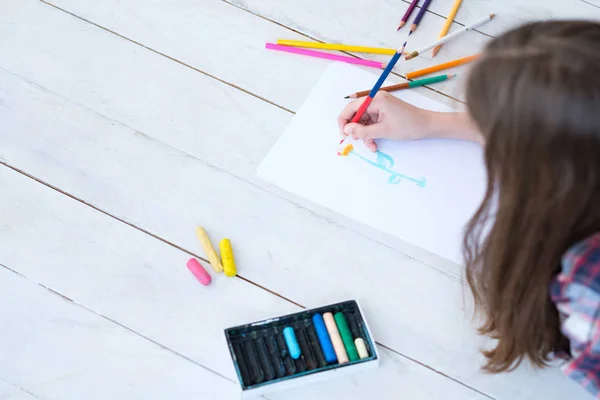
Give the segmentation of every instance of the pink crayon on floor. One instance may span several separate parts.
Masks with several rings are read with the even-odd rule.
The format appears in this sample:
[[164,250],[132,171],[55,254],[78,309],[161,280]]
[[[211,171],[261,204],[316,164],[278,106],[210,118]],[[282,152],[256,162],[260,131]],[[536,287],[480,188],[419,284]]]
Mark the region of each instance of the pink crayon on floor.
[[266,43],[265,47],[268,49],[286,52],[320,58],[343,62],[382,69],[384,68],[383,62],[378,62],[334,54],[294,47],[279,45],[271,43]]
[[202,285],[207,286],[211,283],[211,277],[208,273],[202,266],[195,258],[191,258],[187,263],[187,266],[190,271],[200,282]]

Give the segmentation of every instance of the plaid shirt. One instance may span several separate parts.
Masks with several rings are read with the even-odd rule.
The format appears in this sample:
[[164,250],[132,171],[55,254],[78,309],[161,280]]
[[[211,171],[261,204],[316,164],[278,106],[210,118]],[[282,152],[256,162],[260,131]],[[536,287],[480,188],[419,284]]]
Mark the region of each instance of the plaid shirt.
[[564,255],[562,261],[562,271],[552,282],[550,288],[550,294],[562,317],[562,333],[569,339],[572,358],[562,366],[563,371],[572,379],[580,384],[597,398],[600,399],[600,232],[571,247]]

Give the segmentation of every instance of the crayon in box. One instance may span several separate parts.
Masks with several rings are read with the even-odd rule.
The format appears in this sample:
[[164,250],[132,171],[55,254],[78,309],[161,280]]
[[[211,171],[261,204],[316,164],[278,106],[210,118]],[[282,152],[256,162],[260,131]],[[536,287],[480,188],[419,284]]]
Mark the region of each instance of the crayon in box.
[[[242,400],[291,388],[352,374],[362,371],[375,368],[379,365],[379,357],[375,342],[361,308],[356,300],[351,300],[225,329],[225,336],[242,391]],[[327,345],[326,341],[336,335],[330,329],[338,330],[339,336]],[[328,322],[327,331],[321,321],[324,315]],[[336,324],[337,329],[331,327]]]

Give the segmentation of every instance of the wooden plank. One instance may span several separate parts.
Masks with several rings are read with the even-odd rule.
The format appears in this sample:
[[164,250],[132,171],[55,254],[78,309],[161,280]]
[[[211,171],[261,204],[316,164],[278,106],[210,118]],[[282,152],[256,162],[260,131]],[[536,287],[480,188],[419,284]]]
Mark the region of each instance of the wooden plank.
[[[325,4],[316,0],[303,0],[291,2],[283,2],[275,0],[225,0],[255,13],[293,28],[302,33],[309,33],[317,38],[336,25],[344,25],[369,34],[374,40],[393,34],[410,1],[378,0],[376,4],[370,3],[362,5],[358,2],[350,4],[341,0],[332,0]],[[594,7],[595,0],[563,0],[559,1],[533,0],[524,1],[516,0],[480,0],[463,2],[455,19],[458,24],[464,25],[475,22],[487,14],[497,13],[495,21],[476,29],[488,35],[494,36],[524,23],[535,20],[562,19],[583,19],[600,20],[600,10]],[[435,0],[430,3],[429,11],[423,19],[423,24],[432,22],[431,31],[428,35],[429,39],[437,37],[455,0]],[[324,21],[329,16],[329,22]]]
[[[305,40],[310,39],[291,30],[272,23],[228,4],[218,1],[208,1],[192,2],[184,0],[172,0],[157,2],[150,2],[142,0],[106,0],[101,2],[90,0],[46,0],[50,3],[186,63],[210,74],[292,110],[296,110],[309,93],[329,62],[321,60],[264,50],[264,42],[275,42],[278,38]],[[368,35],[363,36],[344,31],[334,40],[398,47],[403,39],[392,32],[383,41]],[[463,54],[477,52],[485,37],[476,42],[462,41],[461,47],[448,46],[445,56],[456,58]],[[459,98],[461,85],[458,80],[435,85],[436,90]],[[431,65],[427,59],[415,59],[404,67],[398,67],[398,72],[417,69]],[[420,44],[439,17],[424,24],[414,45]],[[455,107],[461,107],[454,101],[423,88],[422,92]],[[360,57],[386,62],[390,57],[355,54]],[[324,39],[310,30],[303,30],[307,35]],[[394,77],[389,82],[402,82],[402,78]],[[321,15],[331,24],[332,20],[329,16]],[[214,35],[206,35],[206,32],[219,32]],[[338,26],[336,18],[332,24]]]
[[[574,389],[555,370],[537,374],[524,368],[513,374],[488,377],[477,372],[481,359],[477,350],[482,341],[475,334],[464,307],[461,282],[388,248],[316,216],[253,185],[76,104],[6,72],[0,72],[0,159],[98,207],[195,253],[200,251],[192,230],[200,222],[216,237],[229,236],[234,242],[240,273],[309,307],[355,297],[363,303],[377,339],[390,347],[499,398],[535,398],[543,392],[547,399],[559,398]],[[243,288],[234,281],[217,278],[218,292],[200,289],[184,269],[185,256],[125,227],[118,233],[103,220],[83,216],[72,207],[61,206],[53,197],[27,192],[0,210],[9,219],[0,239],[7,249],[19,249],[25,242],[37,252],[10,251],[2,255],[8,264],[22,266],[18,271],[154,339],[227,376],[231,365],[216,342],[223,327],[258,318],[283,314],[282,306],[257,294],[238,296]],[[15,193],[18,184],[2,177],[3,193]],[[39,254],[45,254],[45,269],[36,268]],[[196,305],[209,305],[199,319]],[[94,280],[88,279],[90,271],[94,271]],[[79,260],[85,260],[83,267],[77,267]],[[169,328],[177,320],[178,329]],[[207,331],[207,323],[216,328]]]
[[[489,0],[481,0],[477,1],[464,1],[454,21],[464,25],[475,22],[487,14],[494,13],[498,14],[498,21],[493,24],[488,24],[477,29],[489,35],[495,36],[507,30],[528,22],[536,20],[567,19],[581,19],[600,20],[600,10],[594,9],[593,4],[596,0],[563,0],[559,1],[533,0],[524,1],[514,0],[497,1]],[[437,0],[431,2],[429,10],[434,13],[446,17],[453,6],[454,0]],[[381,0],[391,4],[396,3],[391,0]],[[400,8],[403,13],[404,8]]]
[[[0,398],[43,399],[49,398],[72,399],[116,399],[215,398],[234,398],[237,394],[237,387],[233,382],[197,365],[101,316],[89,311],[30,281],[0,266],[0,303],[6,305],[0,308],[0,351],[3,360],[0,364],[0,377],[14,389],[6,391],[8,397],[3,397],[0,388]],[[27,245],[30,241],[20,242],[20,251],[30,251]],[[4,183],[6,168],[2,168],[3,188],[8,189]],[[33,266],[39,269],[39,263],[49,259],[43,257]],[[13,176],[22,181],[26,179],[12,172]]]
[[[5,167],[0,167],[0,214],[4,215],[0,231],[0,262],[31,280],[27,282],[0,266],[0,301],[11,306],[0,308],[0,323],[4,328],[0,332],[0,351],[10,362],[0,363],[0,374],[41,397],[79,398],[86,389],[94,394],[84,398],[191,398],[224,399],[239,398],[233,382],[235,376],[223,334],[224,328],[259,319],[287,314],[300,308],[240,279],[217,276],[209,287],[201,287],[184,267],[187,254]],[[485,396],[381,347],[382,363],[378,370],[270,396],[275,399],[331,398],[338,395],[353,400],[367,397],[390,398],[401,392],[410,398],[431,399],[439,398],[485,400]],[[80,114],[79,122],[92,122]],[[35,285],[32,280],[60,295]],[[196,365],[201,364],[216,374]]]

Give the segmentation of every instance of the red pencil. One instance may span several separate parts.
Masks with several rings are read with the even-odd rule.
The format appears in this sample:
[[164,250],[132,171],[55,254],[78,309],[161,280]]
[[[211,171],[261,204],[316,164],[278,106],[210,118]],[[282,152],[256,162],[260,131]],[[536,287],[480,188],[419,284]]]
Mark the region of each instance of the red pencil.
[[406,23],[410,17],[410,16],[417,5],[417,4],[419,0],[412,0],[412,1],[409,6],[409,7],[402,18],[400,23],[397,29],[397,31],[401,29]]

